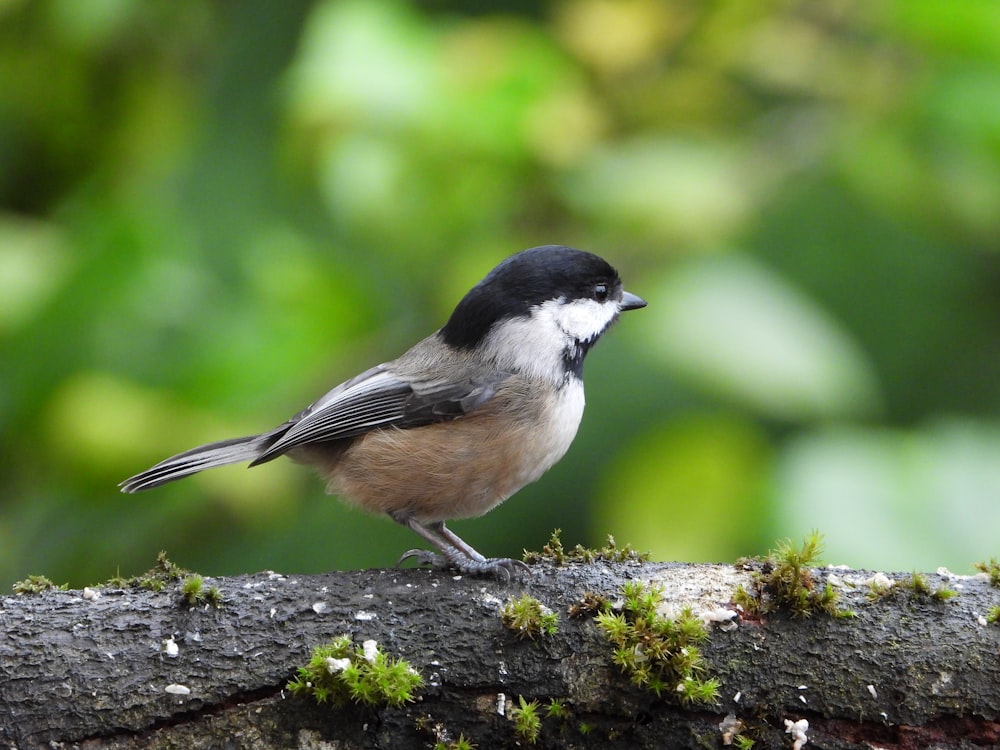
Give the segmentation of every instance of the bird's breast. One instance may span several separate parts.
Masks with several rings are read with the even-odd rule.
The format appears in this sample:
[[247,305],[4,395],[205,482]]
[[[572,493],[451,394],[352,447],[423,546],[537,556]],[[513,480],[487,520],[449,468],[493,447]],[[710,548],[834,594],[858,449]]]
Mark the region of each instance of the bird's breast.
[[479,516],[542,475],[566,453],[575,436],[582,417],[585,402],[582,382],[572,377],[559,389],[545,391],[537,382],[515,377],[505,381],[488,403],[466,416],[418,428],[376,430],[356,439],[331,462],[314,461],[328,479],[328,490],[372,512],[410,513],[423,522]]
[[575,437],[584,411],[585,401],[582,381],[574,377],[569,380],[555,395],[541,411],[540,417],[525,436],[525,446],[524,467],[528,474],[525,484],[536,480],[565,454]]

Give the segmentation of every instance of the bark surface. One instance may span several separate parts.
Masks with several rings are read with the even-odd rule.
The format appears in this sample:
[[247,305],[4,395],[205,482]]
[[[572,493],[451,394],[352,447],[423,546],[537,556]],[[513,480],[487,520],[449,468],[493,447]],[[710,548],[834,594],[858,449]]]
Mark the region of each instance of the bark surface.
[[[821,614],[799,619],[778,611],[761,618],[738,619],[730,631],[714,623],[704,649],[709,675],[722,681],[717,706],[685,707],[672,696],[659,697],[632,685],[611,661],[611,645],[590,617],[570,618],[566,611],[588,591],[618,600],[623,582],[636,578],[663,586],[665,608],[691,604],[697,612],[730,607],[737,584],[750,585],[752,573],[727,566],[602,562],[562,566],[533,564],[530,575],[508,583],[425,570],[372,570],[301,576],[269,573],[205,580],[221,589],[223,606],[187,605],[177,584],[160,591],[102,588],[98,599],[87,598],[78,590],[0,598],[0,748],[432,748],[464,736],[482,748],[525,747],[509,714],[521,695],[545,707],[552,698],[566,702],[567,718],[544,718],[535,748],[722,748],[720,725],[730,713],[757,747],[793,747],[784,721],[807,720],[810,748],[976,748],[1000,746],[1000,626],[984,624],[983,615],[1000,601],[1000,592],[981,577],[929,577],[932,587],[943,581],[960,593],[946,602],[899,592],[876,601],[866,597],[868,572],[814,570],[820,583],[831,579],[857,617],[840,619]],[[328,706],[290,695],[284,687],[315,646],[345,633],[358,644],[373,638],[387,654],[408,660],[425,678],[416,701],[401,707]],[[558,633],[538,640],[521,639],[502,625],[498,611],[509,596],[535,595],[560,616]]]

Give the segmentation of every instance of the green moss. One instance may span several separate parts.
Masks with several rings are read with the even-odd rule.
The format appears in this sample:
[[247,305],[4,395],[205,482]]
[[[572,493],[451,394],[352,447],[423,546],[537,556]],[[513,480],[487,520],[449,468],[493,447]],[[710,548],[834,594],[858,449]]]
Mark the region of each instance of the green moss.
[[898,588],[909,590],[914,594],[918,596],[929,596],[933,593],[928,580],[925,574],[914,571],[909,578],[897,583]]
[[558,629],[558,615],[542,604],[538,599],[526,594],[517,599],[510,598],[501,610],[501,618],[504,625],[509,629],[513,631],[521,638],[529,638],[534,639],[555,634]]
[[180,584],[180,604],[193,606],[201,604],[207,604],[217,608],[221,606],[223,602],[221,591],[215,586],[205,586],[204,578],[200,575],[187,570],[171,561],[162,550],[158,555],[156,562],[151,569],[142,574],[130,577],[116,576],[105,582],[103,586],[114,588],[130,588],[161,592],[176,584]]
[[140,575],[126,578],[121,576],[116,576],[108,580],[104,585],[115,588],[139,588],[158,592],[163,590],[167,585],[181,581],[190,572],[168,560],[166,552],[162,551],[158,554],[155,565],[148,571]]
[[1000,605],[996,605],[991,607],[988,611],[986,615],[987,623],[991,624],[995,624],[1000,623]]
[[390,658],[378,648],[374,641],[367,641],[360,647],[354,646],[349,636],[342,635],[328,643],[314,648],[309,662],[298,670],[297,676],[286,684],[292,695],[312,697],[318,704],[329,703],[338,706],[351,702],[373,706],[385,705],[398,706],[414,700],[413,692],[423,684],[422,676],[404,660]]
[[570,716],[570,711],[565,701],[553,698],[549,702],[548,706],[546,708],[546,717],[561,720],[567,720]]
[[943,584],[933,588],[925,574],[914,571],[909,577],[889,583],[878,583],[873,580],[870,584],[866,595],[869,601],[876,602],[893,596],[901,592],[908,592],[912,599],[933,599],[939,601],[946,601],[958,595],[958,591]]
[[441,741],[436,742],[434,746],[434,750],[474,750],[478,746],[460,734],[458,739],[449,742]]
[[530,744],[535,744],[539,736],[541,728],[541,718],[539,714],[540,708],[538,702],[534,700],[527,702],[523,696],[519,696],[519,705],[510,708],[510,717],[515,725],[515,733],[520,740]]
[[866,597],[870,602],[878,601],[892,595],[896,589],[896,582],[891,582],[887,583],[873,578],[868,584],[868,589],[866,593]]
[[742,584],[739,584],[736,589],[733,595],[733,604],[737,605],[745,614],[758,614],[760,607],[760,597],[750,593]]
[[608,535],[606,545],[598,549],[586,548],[579,544],[569,551],[565,550],[561,541],[561,529],[556,528],[553,532],[548,543],[544,545],[540,552],[533,552],[525,551],[523,557],[524,561],[530,564],[542,562],[550,562],[558,566],[562,566],[571,563],[591,563],[596,561],[617,562],[644,562],[649,560],[649,553],[639,553],[629,543],[622,547],[618,546],[613,536]]
[[181,585],[181,592],[183,600],[188,604],[193,606],[201,604],[208,604],[218,609],[222,603],[221,591],[215,586],[205,587],[203,577],[197,574],[191,574],[184,579]]
[[444,725],[435,722],[430,715],[424,715],[415,719],[414,725],[417,730],[422,733],[430,734],[434,743],[433,750],[475,750],[478,746],[469,739],[465,737],[464,733],[460,733],[457,739],[452,739],[451,734]]
[[44,575],[30,575],[25,579],[18,581],[13,584],[13,590],[16,595],[37,594],[52,590],[67,590],[68,584],[57,585]]
[[918,572],[914,571],[908,579],[896,582],[895,587],[902,590],[909,590],[912,596],[918,598],[931,598],[941,601],[945,601],[958,595],[957,590],[952,589],[941,583],[936,588],[932,589],[930,584],[926,575]]
[[568,608],[568,613],[571,618],[591,617],[595,616],[598,612],[606,611],[611,608],[611,604],[607,597],[601,594],[589,591],[583,593],[580,599]]
[[831,584],[818,582],[812,573],[812,568],[818,565],[822,547],[822,536],[814,530],[803,541],[802,545],[797,547],[789,540],[784,540],[763,560],[741,560],[736,565],[747,568],[760,567],[754,573],[751,590],[739,585],[734,595],[734,603],[740,606],[747,615],[762,614],[778,610],[788,611],[795,617],[807,617],[817,613],[823,613],[836,617],[853,617],[855,612],[838,607],[839,595]]
[[181,587],[181,591],[183,595],[191,604],[195,604],[203,595],[204,580],[200,575],[194,574],[184,579]]
[[995,558],[991,558],[989,563],[983,562],[974,563],[974,567],[978,570],[988,575],[990,585],[996,587],[1000,587],[1000,562]]
[[660,696],[675,695],[684,703],[711,704],[716,702],[720,683],[714,678],[704,679],[706,665],[698,644],[707,639],[708,632],[703,622],[694,615],[690,608],[683,608],[676,618],[664,617],[657,610],[662,598],[662,589],[631,580],[622,587],[624,601],[621,612],[605,611],[598,614],[594,620],[614,647],[612,660],[635,684]]

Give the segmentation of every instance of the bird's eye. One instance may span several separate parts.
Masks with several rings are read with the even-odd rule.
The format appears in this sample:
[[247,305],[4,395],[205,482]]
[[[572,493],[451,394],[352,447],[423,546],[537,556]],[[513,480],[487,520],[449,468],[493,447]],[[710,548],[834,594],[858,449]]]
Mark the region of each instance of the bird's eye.
[[594,298],[599,302],[603,303],[609,298],[608,284],[600,283],[595,285],[594,290]]

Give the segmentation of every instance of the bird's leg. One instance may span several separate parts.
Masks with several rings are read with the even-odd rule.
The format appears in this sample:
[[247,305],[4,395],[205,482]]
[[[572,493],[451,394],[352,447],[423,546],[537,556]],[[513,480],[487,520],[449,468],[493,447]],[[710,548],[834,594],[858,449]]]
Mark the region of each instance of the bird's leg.
[[431,529],[468,557],[479,562],[484,562],[486,558],[463,540],[456,534],[446,527],[445,522],[437,522],[429,525]]
[[473,573],[479,572],[497,574],[501,573],[508,579],[514,572],[529,572],[528,566],[522,561],[509,558],[486,558],[457,535],[445,526],[445,522],[436,522],[428,525],[431,529],[445,539],[456,549],[462,552],[469,558],[469,562],[465,564],[466,572]]
[[437,567],[444,567],[464,559],[465,552],[451,544],[443,537],[429,527],[425,526],[408,514],[390,514],[394,521],[409,528],[440,551],[445,558],[425,550],[413,549],[403,554],[397,562],[397,565],[405,559],[418,558],[419,564],[431,564]]
[[440,521],[424,525],[408,514],[391,515],[397,522],[408,527],[440,551],[440,555],[424,550],[414,549],[402,554],[396,565],[407,559],[414,558],[420,564],[427,564],[437,568],[453,568],[464,574],[489,574],[509,580],[512,573],[529,569],[523,562],[506,558],[486,558],[452,532]]

